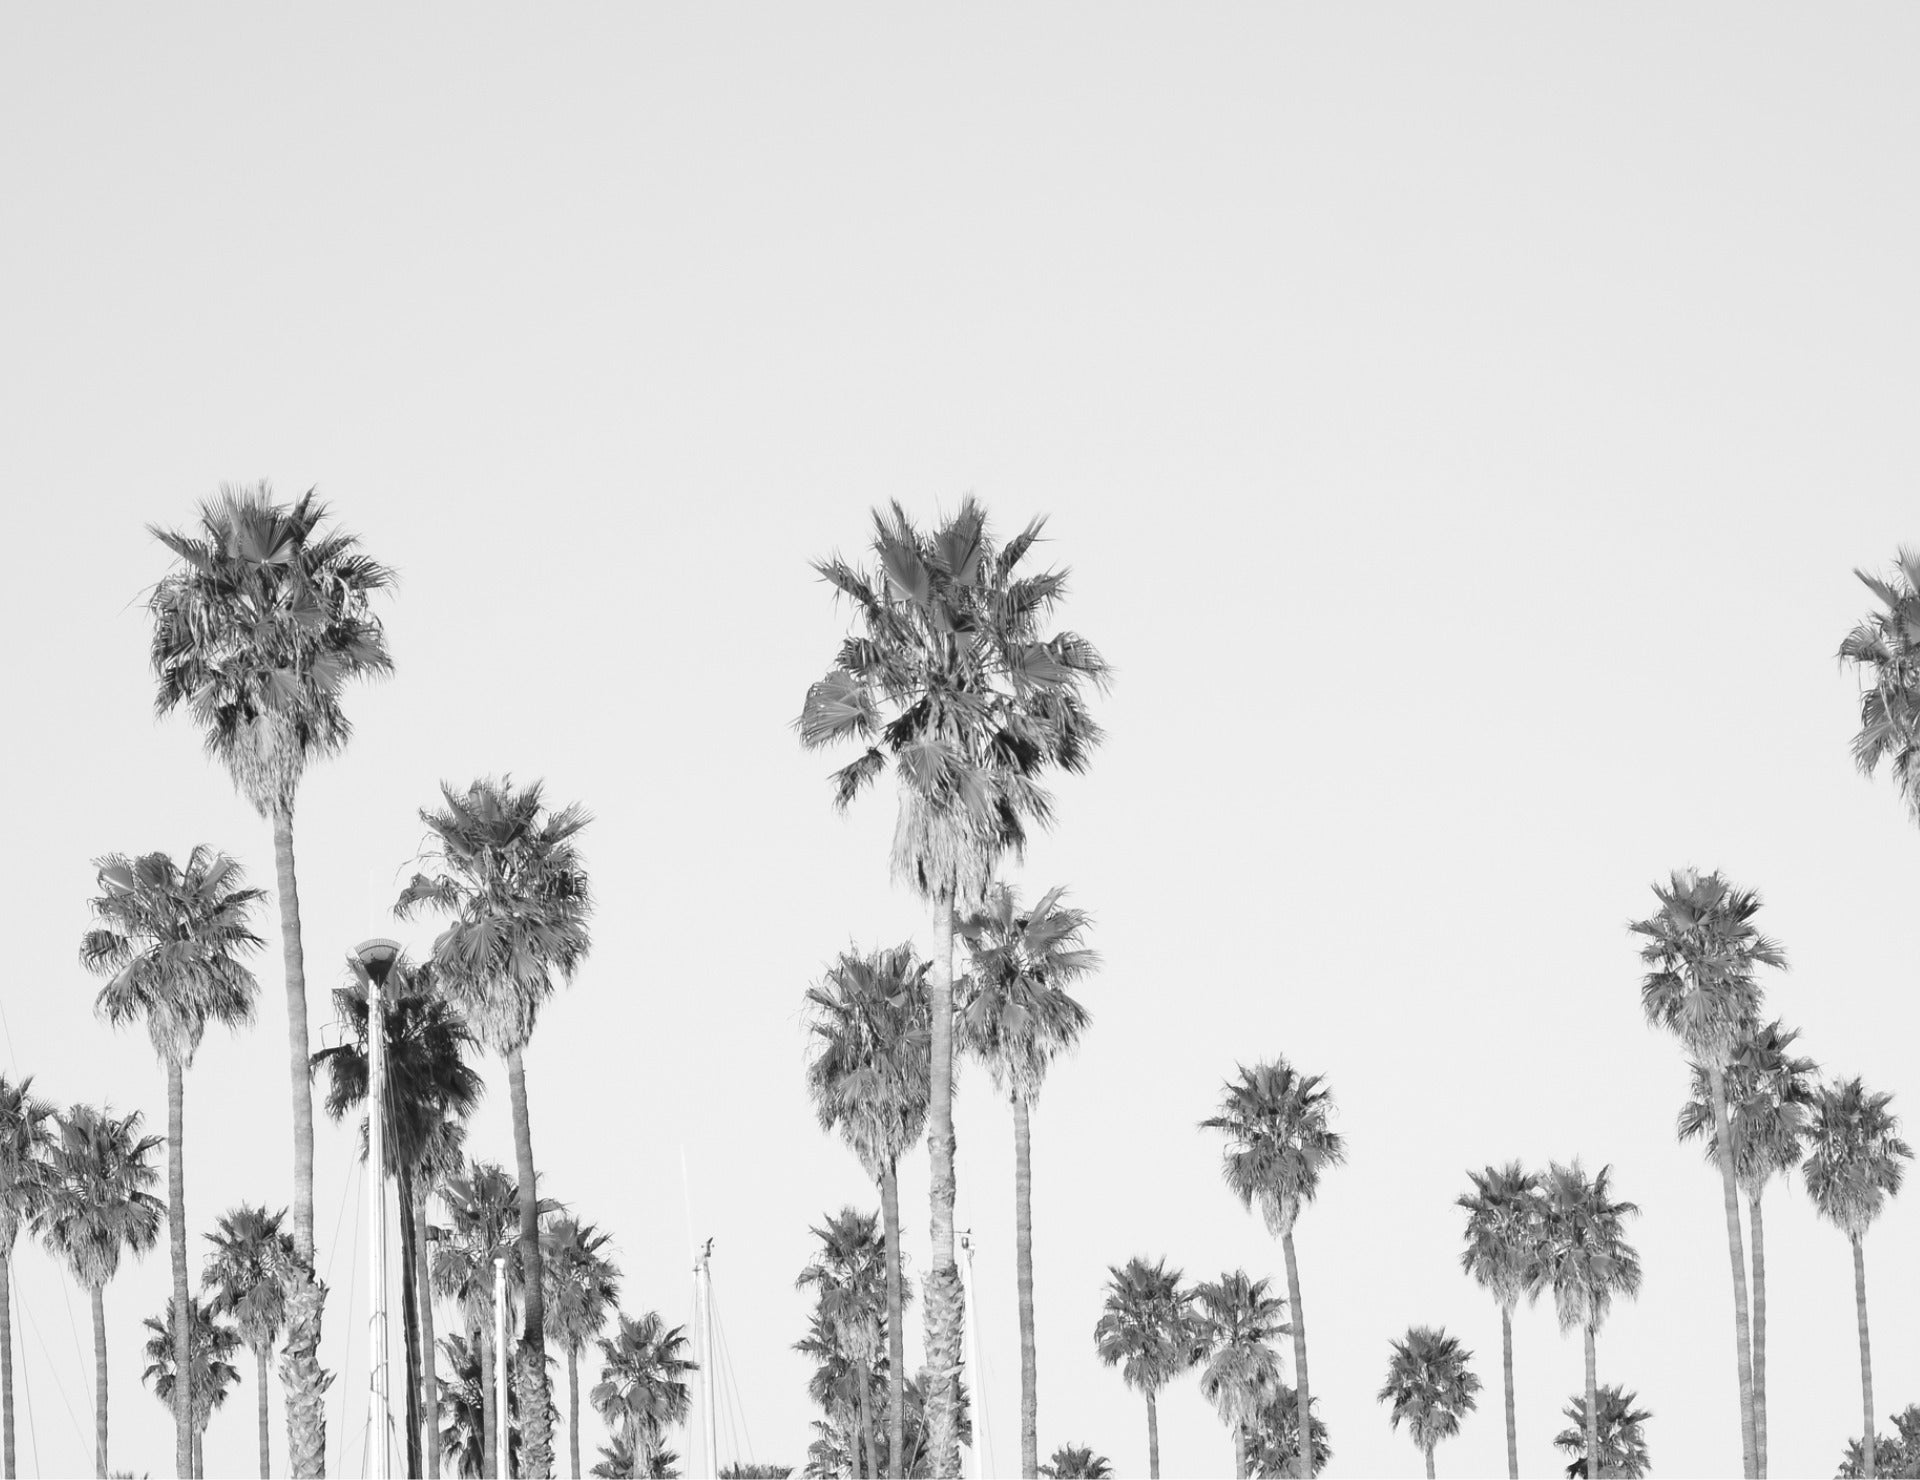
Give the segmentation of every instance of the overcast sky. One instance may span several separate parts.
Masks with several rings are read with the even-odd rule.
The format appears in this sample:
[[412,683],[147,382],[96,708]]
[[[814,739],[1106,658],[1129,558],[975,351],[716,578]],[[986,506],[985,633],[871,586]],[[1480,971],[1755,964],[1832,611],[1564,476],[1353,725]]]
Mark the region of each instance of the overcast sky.
[[[931,938],[921,907],[888,881],[889,791],[840,818],[790,723],[846,626],[808,560],[860,545],[872,505],[895,497],[924,518],[976,492],[1003,531],[1050,514],[1045,558],[1075,573],[1064,617],[1114,662],[1107,744],[1017,875],[1030,891],[1062,883],[1095,917],[1090,1037],[1051,1077],[1033,1121],[1041,1449],[1083,1442],[1144,1474],[1144,1406],[1092,1352],[1106,1266],[1143,1253],[1208,1279],[1238,1265],[1285,1284],[1279,1248],[1223,1188],[1206,1117],[1234,1064],[1279,1054],[1331,1080],[1350,1153],[1298,1230],[1313,1374],[1342,1476],[1419,1472],[1376,1399],[1393,1335],[1441,1323],[1471,1346],[1487,1389],[1440,1472],[1501,1470],[1498,1313],[1457,1271],[1465,1169],[1512,1157],[1612,1163],[1647,1276],[1599,1337],[1600,1378],[1639,1390],[1659,1472],[1733,1475],[1740,1464],[1729,1285],[1717,1178],[1672,1132],[1686,1067],[1641,1018],[1629,921],[1668,868],[1695,863],[1757,888],[1793,966],[1769,995],[1821,1063],[1919,1106],[1920,839],[1888,785],[1858,778],[1847,754],[1856,685],[1832,654],[1870,599],[1850,573],[1918,540],[1920,14],[1907,7],[1054,7],[410,9],[400,13],[9,6],[0,24],[0,482],[10,818],[0,880],[12,924],[0,1065],[57,1098],[140,1108],[164,1130],[164,1077],[143,1035],[99,1026],[76,954],[97,854],[214,845],[272,884],[270,838],[181,720],[153,721],[142,594],[167,565],[144,525],[181,522],[225,479],[318,490],[402,580],[387,613],[397,675],[351,696],[355,743],[303,788],[298,835],[314,1037],[335,1043],[328,992],[415,848],[437,784],[505,770],[590,807],[597,945],[527,1055],[542,1189],[614,1232],[631,1308],[690,1315],[689,1231],[716,1239],[715,1288],[739,1399],[723,1454],[802,1464],[809,1433],[797,1274],[824,1212],[877,1198],[805,1105],[801,995],[836,949]],[[1860,1415],[1849,1253],[1794,1184],[1768,1201],[1772,1472],[1829,1474]],[[234,1202],[291,1196],[278,947],[262,956],[259,1026],[210,1038],[187,1082],[189,1216],[196,1236]],[[1011,1118],[976,1068],[959,1088],[959,1220],[975,1229],[993,1459],[1018,1473]],[[91,1464],[91,1353],[83,1296],[25,1239],[15,1253],[23,1471],[83,1474]],[[349,1129],[321,1125],[317,1172],[334,1474],[362,1472],[367,1277]],[[1920,1206],[1897,1202],[1866,1243],[1880,1413],[1920,1400]],[[167,1294],[165,1245],[109,1287],[114,1465],[166,1472],[171,1420],[140,1382],[140,1323]],[[1522,1466],[1543,1474],[1582,1356],[1543,1306],[1515,1322]],[[1230,1473],[1231,1443],[1189,1378],[1161,1404],[1166,1474]],[[210,1474],[253,1473],[251,1369],[206,1440]],[[503,1072],[492,1059],[474,1150],[511,1162]],[[928,1267],[925,1148],[902,1173],[908,1258]]]

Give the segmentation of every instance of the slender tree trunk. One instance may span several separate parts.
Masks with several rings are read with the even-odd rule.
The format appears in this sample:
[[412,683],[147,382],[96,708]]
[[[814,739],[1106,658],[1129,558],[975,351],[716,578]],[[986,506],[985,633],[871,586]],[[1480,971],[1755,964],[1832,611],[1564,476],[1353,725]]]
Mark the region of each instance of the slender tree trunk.
[[1768,1472],[1767,1449],[1766,1376],[1766,1299],[1764,1231],[1759,1191],[1749,1194],[1751,1229],[1753,1412],[1754,1416],[1756,1473],[1764,1480]]
[[1512,1335],[1511,1322],[1512,1306],[1502,1302],[1503,1375],[1504,1380],[1506,1435],[1509,1472],[1510,1480],[1518,1480],[1517,1435]]
[[313,1115],[302,930],[295,865],[291,809],[275,813],[272,818],[286,998],[294,1163],[292,1211],[296,1260],[289,1282],[287,1334],[281,1368],[289,1432],[289,1466],[295,1480],[321,1480],[326,1471],[325,1392],[331,1380],[319,1364],[326,1287],[315,1276]]
[[550,1395],[545,1358],[543,1263],[539,1239],[538,1198],[531,1138],[523,1050],[515,1049],[507,1058],[517,1169],[519,1213],[519,1249],[522,1267],[524,1317],[521,1348],[525,1360],[511,1369],[521,1416],[520,1472],[530,1480],[550,1480],[552,1460],[552,1436],[549,1415]]
[[1311,1480],[1313,1473],[1306,1333],[1293,1235],[1290,1227],[1282,1239],[1289,1294],[1290,1317],[1296,1370],[1296,1423],[1300,1438],[1296,1472],[1301,1480]]
[[923,1318],[927,1356],[926,1409],[931,1470],[935,1480],[959,1480],[957,1384],[962,1360],[962,1292],[955,1257],[954,1207],[956,1198],[955,1145],[952,1111],[953,1034],[952,995],[952,963],[954,942],[954,902],[950,894],[934,901],[935,940],[928,980],[931,1021],[931,1086],[927,1130],[930,1154],[931,1266],[927,1280]]
[[1853,1233],[1850,1237],[1854,1267],[1862,1397],[1863,1429],[1863,1472],[1868,1480],[1874,1480],[1876,1473],[1876,1439],[1864,1257],[1862,1236]]
[[1594,1326],[1590,1320],[1584,1327],[1584,1339],[1586,1406],[1585,1427],[1587,1470],[1590,1480],[1601,1480],[1606,1471],[1601,1464],[1598,1433],[1597,1368],[1596,1335]]
[[184,1070],[177,1060],[169,1059],[166,1066],[168,1107],[168,1221],[173,1299],[172,1349],[175,1374],[172,1405],[175,1428],[175,1467],[178,1474],[192,1474],[194,1433],[192,1409],[190,1324],[192,1312],[187,1256],[187,1221],[184,1206]]
[[578,1372],[578,1349],[569,1345],[567,1352],[567,1366],[569,1397],[568,1420],[570,1471],[572,1480],[581,1480],[581,1467],[579,1437]]
[[90,1297],[95,1353],[96,1412],[95,1416],[96,1480],[108,1480],[108,1370],[104,1308],[104,1286],[96,1285],[90,1288]]
[[1233,1425],[1235,1480],[1248,1480],[1249,1471],[1246,1426],[1237,1420]]
[[1757,1475],[1751,1333],[1746,1272],[1733,1149],[1723,1073],[1718,1067],[1708,1069],[1716,1138],[1716,1158],[1721,1176],[1729,1258],[1734,1290],[1737,1362],[1743,1466],[1743,1474],[1751,1480]]
[[203,1433],[199,1431],[194,1431],[190,1443],[192,1458],[192,1473],[196,1480],[204,1480]]
[[904,1477],[904,1390],[905,1370],[899,1202],[897,1180],[897,1160],[889,1160],[882,1172],[880,1182],[887,1268],[889,1367],[889,1440],[887,1474],[896,1477]]
[[871,1413],[870,1392],[871,1384],[869,1368],[864,1361],[855,1365],[859,1383],[859,1420],[861,1437],[864,1443],[867,1461],[866,1473],[877,1480],[882,1473],[878,1460],[876,1432]]
[[418,1318],[418,1296],[421,1274],[416,1261],[416,1211],[414,1206],[413,1179],[403,1169],[396,1178],[401,1244],[401,1256],[404,1350],[406,1385],[405,1395],[407,1475],[411,1477],[422,1475],[420,1377],[421,1352]]
[[17,1232],[17,1221],[10,1215],[0,1215],[0,1432],[0,1459],[3,1459],[5,1480],[14,1480],[17,1475],[15,1452],[15,1427],[13,1397],[13,1373],[10,1258]]
[[1436,1480],[1434,1453],[1434,1446],[1430,1445],[1424,1447],[1425,1469],[1426,1480]]
[[1015,1140],[1016,1280],[1020,1334],[1022,1399],[1021,1414],[1022,1474],[1025,1480],[1035,1480],[1038,1475],[1037,1402],[1037,1360],[1035,1334],[1033,1263],[1032,1252],[1030,1104],[1017,1092],[1012,1097]]
[[255,1351],[257,1370],[257,1389],[256,1400],[258,1459],[260,1480],[269,1480],[271,1473],[271,1424],[268,1386],[270,1369],[269,1362],[270,1346],[262,1346]]
[[1150,1389],[1146,1394],[1149,1446],[1150,1480],[1160,1480],[1159,1444],[1156,1394]]
[[489,1301],[484,1322],[478,1334],[483,1384],[483,1433],[484,1451],[481,1468],[481,1480],[501,1480],[497,1475],[499,1426],[503,1419],[498,1410],[493,1328],[497,1318]]
[[425,1473],[429,1480],[438,1480],[440,1472],[439,1411],[433,1280],[428,1237],[432,1193],[430,1181],[423,1175],[416,1178],[417,1214],[415,1223],[416,1257],[420,1268],[419,1293],[419,1319],[422,1336],[421,1403],[425,1417],[426,1432],[423,1437]]

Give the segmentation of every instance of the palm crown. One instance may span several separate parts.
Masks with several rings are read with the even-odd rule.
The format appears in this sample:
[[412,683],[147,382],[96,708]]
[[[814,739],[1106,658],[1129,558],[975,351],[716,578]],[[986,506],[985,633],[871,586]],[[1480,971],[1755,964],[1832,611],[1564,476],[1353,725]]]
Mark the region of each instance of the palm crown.
[[1734,888],[1717,872],[1702,875],[1690,869],[1672,872],[1668,885],[1654,885],[1659,909],[1629,928],[1646,939],[1640,955],[1650,969],[1642,984],[1642,1005],[1649,1023],[1675,1033],[1690,1056],[1712,1069],[1724,1068],[1740,1034],[1757,1020],[1761,999],[1756,967],[1785,967],[1785,953],[1752,923],[1761,903],[1756,892]]
[[1225,1423],[1237,1427],[1251,1425],[1281,1385],[1280,1357],[1273,1341],[1291,1330],[1284,1320],[1285,1300],[1271,1294],[1267,1279],[1251,1279],[1244,1270],[1224,1274],[1219,1281],[1201,1283],[1194,1290],[1202,1396],[1214,1405]]
[[1510,1313],[1527,1290],[1531,1273],[1538,1258],[1544,1218],[1540,1176],[1514,1161],[1499,1167],[1488,1166],[1483,1172],[1467,1172],[1474,1191],[1456,1198],[1456,1205],[1466,1211],[1465,1246],[1460,1256],[1462,1270],[1494,1295],[1499,1304]]
[[885,1254],[874,1216],[848,1206],[811,1230],[820,1246],[796,1280],[796,1288],[815,1290],[819,1313],[847,1358],[871,1369],[879,1355],[887,1306]]
[[1899,1119],[1890,1111],[1891,1094],[1867,1092],[1858,1076],[1839,1084],[1821,1088],[1812,1106],[1803,1171],[1806,1186],[1817,1212],[1855,1239],[1861,1236],[1883,1208],[1886,1198],[1899,1192],[1904,1176],[1904,1165],[1914,1154],[1899,1136]]
[[[206,1427],[213,1411],[222,1406],[230,1389],[236,1384],[240,1376],[230,1359],[242,1341],[236,1327],[220,1319],[210,1303],[190,1299],[187,1324],[189,1360],[188,1395],[196,1432]],[[171,1406],[177,1383],[174,1344],[175,1305],[170,1297],[163,1317],[147,1317],[143,1323],[150,1333],[143,1350],[149,1364],[141,1376],[161,1402]]]
[[1270,1062],[1240,1068],[1238,1081],[1229,1081],[1223,1092],[1219,1114],[1202,1122],[1204,1128],[1221,1130],[1227,1138],[1222,1170],[1229,1188],[1249,1207],[1257,1205],[1275,1237],[1290,1233],[1302,1208],[1316,1196],[1322,1171],[1345,1160],[1343,1137],[1331,1129],[1332,1096],[1321,1075],[1301,1075],[1281,1056]]
[[59,1118],[49,1146],[46,1192],[35,1219],[35,1229],[50,1250],[65,1260],[78,1282],[90,1289],[101,1288],[116,1276],[123,1252],[144,1255],[157,1241],[166,1205],[149,1190],[160,1181],[152,1156],[165,1138],[139,1135],[141,1116],[136,1110],[123,1117],[81,1103]]
[[1199,1336],[1191,1293],[1181,1289],[1181,1271],[1168,1269],[1163,1258],[1150,1265],[1138,1256],[1123,1267],[1109,1267],[1108,1293],[1094,1333],[1097,1353],[1106,1366],[1119,1366],[1124,1383],[1144,1393],[1153,1394],[1195,1363]]
[[[1748,1026],[1736,1038],[1724,1073],[1736,1176],[1750,1196],[1757,1196],[1771,1176],[1788,1172],[1800,1163],[1804,1134],[1811,1115],[1817,1066],[1810,1058],[1792,1056],[1789,1050],[1800,1034],[1776,1020],[1762,1027]],[[1707,1158],[1714,1161],[1719,1153],[1706,1066],[1692,1065],[1690,1094],[1676,1121],[1680,1140],[1703,1139]]]
[[1637,1395],[1614,1384],[1598,1388],[1595,1411],[1599,1465],[1590,1468],[1587,1457],[1587,1403],[1585,1393],[1573,1394],[1563,1413],[1572,1426],[1553,1437],[1554,1445],[1573,1457],[1565,1470],[1570,1480],[1591,1475],[1622,1477],[1626,1480],[1640,1480],[1650,1469],[1650,1456],[1643,1427],[1654,1415],[1637,1407]]
[[590,1224],[582,1224],[570,1214],[561,1214],[548,1219],[542,1230],[548,1332],[566,1351],[578,1353],[601,1330],[618,1302],[621,1274],[607,1252],[612,1237]]
[[918,957],[910,943],[864,955],[843,951],[827,969],[823,982],[807,992],[810,1044],[806,1081],[822,1130],[837,1130],[874,1179],[919,1141],[927,1119],[931,1077],[930,1018],[925,986],[928,963]]
[[959,928],[973,967],[957,1001],[957,1026],[961,1043],[987,1066],[997,1088],[1031,1102],[1054,1058],[1072,1048],[1091,1020],[1088,1013],[1067,989],[1098,966],[1098,954],[1081,944],[1090,919],[1084,911],[1062,905],[1063,888],[1050,889],[1029,911],[1021,909],[1015,892],[1000,883],[989,889],[982,909],[962,920]]
[[1604,1167],[1589,1180],[1577,1159],[1569,1166],[1553,1162],[1542,1180],[1543,1217],[1539,1258],[1533,1263],[1528,1284],[1532,1292],[1551,1288],[1561,1329],[1570,1330],[1583,1325],[1597,1328],[1604,1320],[1615,1295],[1636,1295],[1642,1278],[1638,1254],[1625,1236],[1625,1220],[1639,1211],[1633,1203],[1611,1199],[1611,1167]]
[[[491,1321],[493,1312],[494,1267],[496,1259],[506,1257],[506,1277],[509,1306],[513,1305],[524,1284],[523,1262],[512,1256],[518,1241],[518,1189],[516,1183],[498,1163],[471,1162],[465,1176],[446,1179],[441,1190],[449,1225],[435,1243],[431,1274],[434,1290],[459,1304],[472,1325]],[[543,1211],[556,1206],[542,1199]]]
[[0,1074],[0,1260],[8,1256],[22,1224],[32,1219],[44,1196],[47,1173],[46,1152],[52,1132],[54,1108],[31,1093],[32,1075],[12,1081]]
[[1855,574],[1882,604],[1851,630],[1840,645],[1838,657],[1862,670],[1870,682],[1861,694],[1859,728],[1851,744],[1855,760],[1861,772],[1871,776],[1885,759],[1900,791],[1916,818],[1920,820],[1920,551],[1901,548],[1890,580],[1857,570]]
[[1404,1422],[1417,1447],[1428,1453],[1439,1443],[1458,1434],[1462,1417],[1477,1406],[1476,1397],[1482,1382],[1469,1366],[1471,1355],[1456,1338],[1432,1327],[1411,1326],[1404,1339],[1391,1342],[1392,1354],[1386,1379],[1377,1400],[1391,1404],[1390,1425],[1397,1430]]
[[614,1336],[600,1339],[599,1346],[603,1357],[602,1380],[592,1391],[591,1402],[608,1426],[636,1449],[654,1450],[668,1427],[687,1419],[691,1401],[686,1378],[698,1365],[686,1357],[687,1345],[683,1327],[667,1328],[655,1311],[636,1318],[620,1315]]
[[215,1233],[204,1235],[213,1248],[204,1265],[201,1283],[210,1296],[209,1308],[214,1315],[230,1317],[245,1344],[258,1355],[271,1350],[285,1323],[285,1277],[295,1259],[292,1235],[282,1231],[285,1209],[275,1212],[243,1203],[220,1217]]

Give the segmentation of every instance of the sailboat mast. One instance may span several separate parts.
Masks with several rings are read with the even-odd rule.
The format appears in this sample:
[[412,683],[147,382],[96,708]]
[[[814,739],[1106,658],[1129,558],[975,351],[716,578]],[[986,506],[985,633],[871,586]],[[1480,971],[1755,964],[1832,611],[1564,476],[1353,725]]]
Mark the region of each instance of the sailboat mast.
[[710,1237],[702,1247],[697,1268],[697,1312],[705,1402],[704,1422],[708,1480],[718,1480],[717,1435],[717,1396],[718,1390],[712,1322],[711,1259],[713,1241]]
[[495,1344],[497,1459],[496,1474],[503,1480],[510,1476],[510,1395],[509,1374],[511,1358],[507,1345],[508,1340],[506,1257],[498,1254],[495,1259]]
[[371,1277],[371,1310],[369,1324],[370,1439],[367,1475],[370,1480],[390,1480],[390,1425],[387,1292],[386,1122],[385,1099],[387,1076],[383,985],[399,952],[396,942],[377,939],[365,942],[356,950],[367,982],[368,1032],[368,1174],[371,1185],[368,1229]]
[[961,1233],[960,1240],[965,1257],[962,1265],[965,1337],[965,1344],[972,1425],[971,1457],[974,1480],[984,1480],[985,1472],[984,1445],[984,1395],[979,1376],[979,1350],[973,1276],[973,1246],[970,1229]]

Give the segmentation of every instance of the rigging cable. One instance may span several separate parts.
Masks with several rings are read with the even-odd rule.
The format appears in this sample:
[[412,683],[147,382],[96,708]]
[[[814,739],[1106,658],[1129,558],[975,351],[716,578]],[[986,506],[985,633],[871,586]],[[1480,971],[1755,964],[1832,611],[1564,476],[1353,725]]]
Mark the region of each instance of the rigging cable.
[[[340,1388],[335,1432],[339,1434],[338,1466],[343,1467],[347,1444],[345,1429],[345,1413],[347,1394],[351,1387],[350,1382],[342,1381]],[[364,1162],[356,1165],[348,1180],[356,1194],[354,1199],[355,1217],[353,1228],[356,1236],[360,1225],[361,1195],[364,1189],[365,1173]],[[350,1260],[349,1288],[346,1315],[350,1323],[353,1306],[354,1292],[357,1286],[358,1258]],[[352,1348],[349,1341],[340,1376],[343,1380],[349,1376]],[[338,1247],[337,1228],[335,1249],[329,1253],[328,1272],[329,1277]],[[343,1185],[342,1210],[344,1214],[346,1189]]]
[[[736,1458],[743,1448],[749,1465],[755,1460],[744,1404],[737,1384],[737,1374],[709,1283],[709,1304],[716,1345],[720,1353],[719,1360],[724,1362],[727,1383],[732,1389],[730,1414],[738,1417],[740,1435],[745,1439],[744,1447],[736,1437],[735,1448]],[[733,1431],[733,1425],[730,1419],[730,1435]]]
[[23,1306],[22,1313],[27,1315],[29,1324],[44,1353],[49,1358],[49,1370],[55,1373],[56,1386],[76,1433],[83,1446],[83,1452],[91,1447],[91,1441],[80,1424],[64,1389],[64,1385],[59,1383],[57,1369],[53,1364],[44,1336]]
[[[37,1429],[35,1425],[31,1396],[30,1370],[31,1364],[25,1360],[24,1332],[19,1343],[22,1358],[21,1369],[30,1438],[33,1451],[35,1473],[38,1477],[42,1473],[37,1444]],[[12,1253],[9,1249],[7,1256],[9,1275],[9,1288],[13,1296],[13,1305],[24,1315],[25,1311],[18,1286],[12,1278],[14,1272]]]

